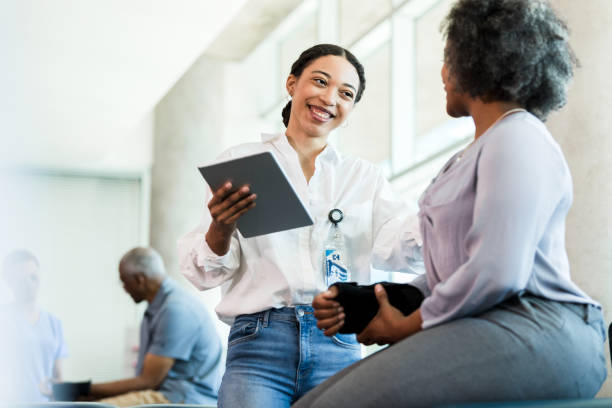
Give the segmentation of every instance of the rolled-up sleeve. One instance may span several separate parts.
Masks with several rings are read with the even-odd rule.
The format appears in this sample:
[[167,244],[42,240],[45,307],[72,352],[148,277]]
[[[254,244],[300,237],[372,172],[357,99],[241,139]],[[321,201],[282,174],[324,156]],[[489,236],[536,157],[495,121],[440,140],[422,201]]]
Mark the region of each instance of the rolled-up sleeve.
[[[211,222],[212,218],[207,208],[205,208],[200,224],[192,231],[181,237],[178,241],[178,250],[179,264],[181,272],[194,286],[201,290],[212,288],[220,285],[233,277],[240,265],[240,244],[235,230],[232,236],[229,251],[221,257],[212,251],[206,241],[205,237]],[[208,188],[206,203],[212,198],[212,192]]]
[[525,289],[532,273],[537,246],[553,213],[569,183],[569,174],[565,171],[561,153],[556,151],[551,141],[542,136],[539,129],[530,129],[527,123],[520,128],[512,127],[489,136],[493,138],[483,145],[477,162],[475,192],[472,224],[466,236],[432,237],[436,240],[462,240],[467,256],[467,261],[461,265],[446,279],[436,284],[422,305],[423,329],[464,316],[477,314],[488,309]]

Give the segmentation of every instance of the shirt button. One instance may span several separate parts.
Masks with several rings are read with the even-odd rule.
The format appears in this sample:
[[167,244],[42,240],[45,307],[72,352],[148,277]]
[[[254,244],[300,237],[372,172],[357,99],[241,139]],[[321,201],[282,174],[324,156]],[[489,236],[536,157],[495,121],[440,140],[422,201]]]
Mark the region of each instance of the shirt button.
[[302,309],[298,309],[297,313],[299,317],[303,317],[304,315],[304,311]]

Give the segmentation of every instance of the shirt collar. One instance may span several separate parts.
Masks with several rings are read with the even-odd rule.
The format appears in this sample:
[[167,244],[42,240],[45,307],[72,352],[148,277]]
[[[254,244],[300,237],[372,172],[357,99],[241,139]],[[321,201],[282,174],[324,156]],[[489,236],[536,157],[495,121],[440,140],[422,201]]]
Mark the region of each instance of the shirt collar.
[[173,284],[171,280],[166,277],[162,282],[160,287],[157,292],[152,302],[148,306],[146,310],[145,314],[149,315],[153,315],[160,309],[164,302],[164,301],[173,288]]
[[[271,134],[263,133],[261,137],[263,143],[270,143],[276,147],[284,156],[289,156],[296,155],[296,152],[289,142],[286,134]],[[329,142],[317,158],[318,159],[329,161],[337,165],[341,160],[341,156],[337,149],[333,147]]]

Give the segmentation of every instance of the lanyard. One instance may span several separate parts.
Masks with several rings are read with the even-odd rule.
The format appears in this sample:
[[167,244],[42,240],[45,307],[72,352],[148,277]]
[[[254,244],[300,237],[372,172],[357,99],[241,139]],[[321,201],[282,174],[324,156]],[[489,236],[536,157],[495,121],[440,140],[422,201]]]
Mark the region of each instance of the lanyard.
[[337,282],[345,282],[350,280],[350,274],[346,244],[342,233],[338,225],[343,219],[343,212],[336,208],[329,211],[328,218],[333,225],[329,232],[324,244],[324,262],[325,282],[328,287]]

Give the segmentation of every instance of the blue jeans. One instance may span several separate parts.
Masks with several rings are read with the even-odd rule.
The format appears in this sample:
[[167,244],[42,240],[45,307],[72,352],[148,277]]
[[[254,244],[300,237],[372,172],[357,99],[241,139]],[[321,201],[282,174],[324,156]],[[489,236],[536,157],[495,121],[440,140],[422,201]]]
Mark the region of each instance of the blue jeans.
[[237,316],[230,330],[226,368],[219,393],[218,406],[222,408],[247,408],[251,407],[274,408],[286,408],[310,390],[337,372],[361,358],[361,347],[353,335],[345,335],[339,334],[331,338],[324,336],[323,332],[316,327],[316,319],[310,306],[298,306],[269,310],[254,314]]

